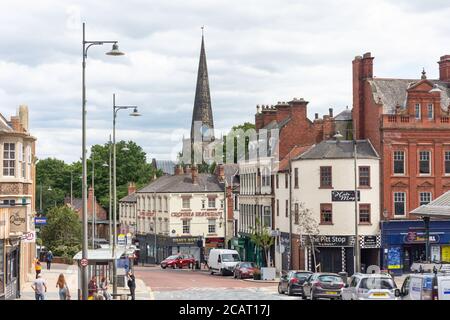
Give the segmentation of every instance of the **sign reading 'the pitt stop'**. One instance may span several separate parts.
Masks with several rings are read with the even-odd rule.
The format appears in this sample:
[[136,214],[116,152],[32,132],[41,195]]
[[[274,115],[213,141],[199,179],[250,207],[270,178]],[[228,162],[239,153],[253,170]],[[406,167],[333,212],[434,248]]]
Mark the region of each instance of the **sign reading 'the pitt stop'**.
[[[346,190],[348,191],[343,190],[345,191],[331,191],[332,201],[335,202],[345,201],[354,202],[355,200],[355,191],[351,190]],[[360,193],[359,189],[357,193],[358,197],[358,201],[360,201]]]

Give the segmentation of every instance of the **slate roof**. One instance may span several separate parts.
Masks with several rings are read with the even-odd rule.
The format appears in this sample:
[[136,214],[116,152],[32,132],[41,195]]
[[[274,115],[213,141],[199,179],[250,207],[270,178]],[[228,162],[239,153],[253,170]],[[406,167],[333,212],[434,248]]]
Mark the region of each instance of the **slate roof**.
[[347,121],[352,120],[352,110],[348,109],[348,106],[347,109],[344,110],[334,117],[334,120],[339,121]]
[[411,215],[417,215],[425,217],[442,218],[450,218],[450,190],[439,197],[429,203],[430,204],[423,205],[415,209],[410,212]]
[[176,175],[170,176],[163,176],[159,178],[143,188],[137,191],[137,193],[182,193],[205,192],[223,192],[224,188],[223,183],[220,183],[216,175],[198,173],[198,184],[193,184],[191,174]]
[[[396,105],[399,104],[402,108],[406,108],[407,100],[407,89],[421,80],[419,79],[397,79],[376,78],[368,80],[368,81],[371,86],[374,99],[376,103],[380,98],[383,105],[383,113],[388,114],[394,114]],[[450,89],[447,83],[437,80],[433,80],[427,79],[441,90],[441,109],[446,110],[450,103]]]
[[134,202],[134,204],[137,200],[136,199],[136,192],[133,193],[124,197],[119,200],[119,202]]
[[[333,140],[327,140],[315,145],[307,151],[300,155],[295,160],[299,159],[303,160],[312,159],[340,159],[353,158],[353,141],[349,140],[343,140],[339,141]],[[364,159],[379,159],[379,157],[369,140],[357,140],[357,158]]]
[[0,132],[12,132],[14,131],[11,126],[9,122],[0,114]]
[[175,171],[174,169],[176,164],[173,161],[169,160],[160,160],[152,159],[152,163],[155,168],[158,169],[163,170],[161,171],[165,174],[173,175]]

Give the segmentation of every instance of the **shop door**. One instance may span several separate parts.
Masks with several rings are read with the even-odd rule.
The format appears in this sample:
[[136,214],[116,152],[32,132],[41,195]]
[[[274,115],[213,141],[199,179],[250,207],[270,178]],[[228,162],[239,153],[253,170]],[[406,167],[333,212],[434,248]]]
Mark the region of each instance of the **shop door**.
[[320,263],[320,271],[323,272],[338,272],[342,271],[342,259],[341,248],[333,248],[321,247],[317,249],[319,249],[318,260]]

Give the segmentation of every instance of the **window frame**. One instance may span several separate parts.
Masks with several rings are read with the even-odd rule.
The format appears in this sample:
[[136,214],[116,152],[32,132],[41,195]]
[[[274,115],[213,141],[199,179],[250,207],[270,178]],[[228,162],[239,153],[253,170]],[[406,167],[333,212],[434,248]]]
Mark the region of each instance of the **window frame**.
[[[190,210],[191,208],[190,203],[191,205],[191,198],[189,197],[182,197],[182,209],[185,210]],[[186,204],[185,201],[187,201],[187,206],[184,204]]]
[[[216,197],[208,197],[208,209],[214,209],[218,208],[216,206]],[[213,201],[214,206],[211,206],[211,205]]]
[[[333,225],[333,208],[331,203],[321,203],[320,206],[320,225]],[[325,221],[324,216],[325,210],[329,210],[329,212],[325,213],[330,215],[330,221]]]
[[[360,224],[371,224],[371,204],[369,203],[359,203],[358,222]],[[368,216],[368,221],[362,221],[361,216],[361,212],[363,209],[367,209],[368,212],[363,214],[367,214]]]
[[[444,150],[444,157],[443,155],[444,163],[444,174],[446,175],[450,175],[450,150]],[[448,172],[447,169],[447,164],[448,166]]]
[[[419,206],[424,205],[425,205],[431,202],[433,198],[432,193],[433,192],[425,191],[423,192],[419,192]],[[422,197],[423,195],[428,195],[429,197],[428,201],[427,203],[425,199],[423,202]]]
[[[434,118],[434,104],[432,103],[428,103],[427,106],[427,116],[428,120],[433,120]],[[431,112],[431,118],[430,115],[430,110]]]
[[415,111],[415,118],[416,120],[420,120],[421,118],[421,105],[420,103],[416,103],[415,106],[414,113]]
[[[397,191],[393,192],[393,207],[394,205],[393,212],[393,216],[396,217],[401,217],[406,216],[407,208],[407,193],[404,191]],[[396,200],[396,195],[398,195],[402,194],[403,200],[403,214],[397,214],[396,209],[397,208],[396,204],[401,202],[397,201]]]
[[[215,234],[217,232],[216,229],[216,219],[208,219],[208,233],[211,234]],[[214,228],[211,228],[212,227]]]
[[[183,219],[182,222],[182,234],[190,234],[190,219]],[[187,231],[187,232],[185,231],[186,229]]]
[[[15,177],[16,171],[16,143],[6,142],[4,143],[3,144],[3,176],[8,177]],[[7,148],[5,147],[8,146]]]
[[[419,150],[418,153],[418,171],[419,175],[424,176],[428,176],[432,174],[432,170],[431,166],[432,162],[432,154],[430,150]],[[427,161],[428,163],[428,172],[421,172],[422,168],[422,161]],[[428,159],[426,160],[422,160],[422,154],[428,154]]]
[[299,175],[298,168],[294,168],[294,188],[297,189],[299,188]]
[[[394,150],[392,154],[393,168],[393,175],[402,176],[406,175],[406,154],[405,150]],[[401,173],[397,172],[396,171],[396,161],[402,161],[403,166],[401,167],[403,168]],[[402,156],[402,159],[396,159],[396,156],[399,156],[401,152]]]
[[[370,188],[371,186],[371,179],[370,174],[371,176],[371,170],[370,166],[359,166],[358,169],[358,183],[360,188]],[[361,170],[367,169],[367,177],[363,176],[362,178],[361,174]],[[367,179],[367,184],[362,184],[361,181],[362,181],[361,178],[366,179]]]
[[[332,182],[332,166],[320,166],[320,188],[332,188],[333,183]],[[325,180],[326,181],[329,180],[329,184],[324,184]],[[329,174],[329,178],[328,179],[324,179],[327,178],[326,174]],[[325,172],[328,171],[329,169],[329,172]]]

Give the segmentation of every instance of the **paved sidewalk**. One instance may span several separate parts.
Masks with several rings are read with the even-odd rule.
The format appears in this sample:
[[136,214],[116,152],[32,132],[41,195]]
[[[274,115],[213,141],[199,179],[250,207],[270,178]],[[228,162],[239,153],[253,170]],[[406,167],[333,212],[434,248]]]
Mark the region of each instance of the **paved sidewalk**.
[[[56,286],[57,280],[60,274],[63,273],[66,279],[68,285],[72,300],[76,300],[78,291],[78,269],[77,265],[53,264],[51,270],[47,270],[44,265],[42,272],[42,277],[47,281],[47,292],[45,296],[45,300],[59,300],[58,288]],[[135,294],[136,300],[148,300],[152,299],[153,295],[151,291],[141,279],[136,279],[136,287]],[[33,281],[30,281],[25,284],[21,293],[21,298],[17,300],[35,300],[35,295],[33,290],[31,287]],[[130,293],[129,288],[120,288],[119,286],[117,293],[120,294],[126,294]],[[112,285],[110,285],[110,293],[112,290]]]

